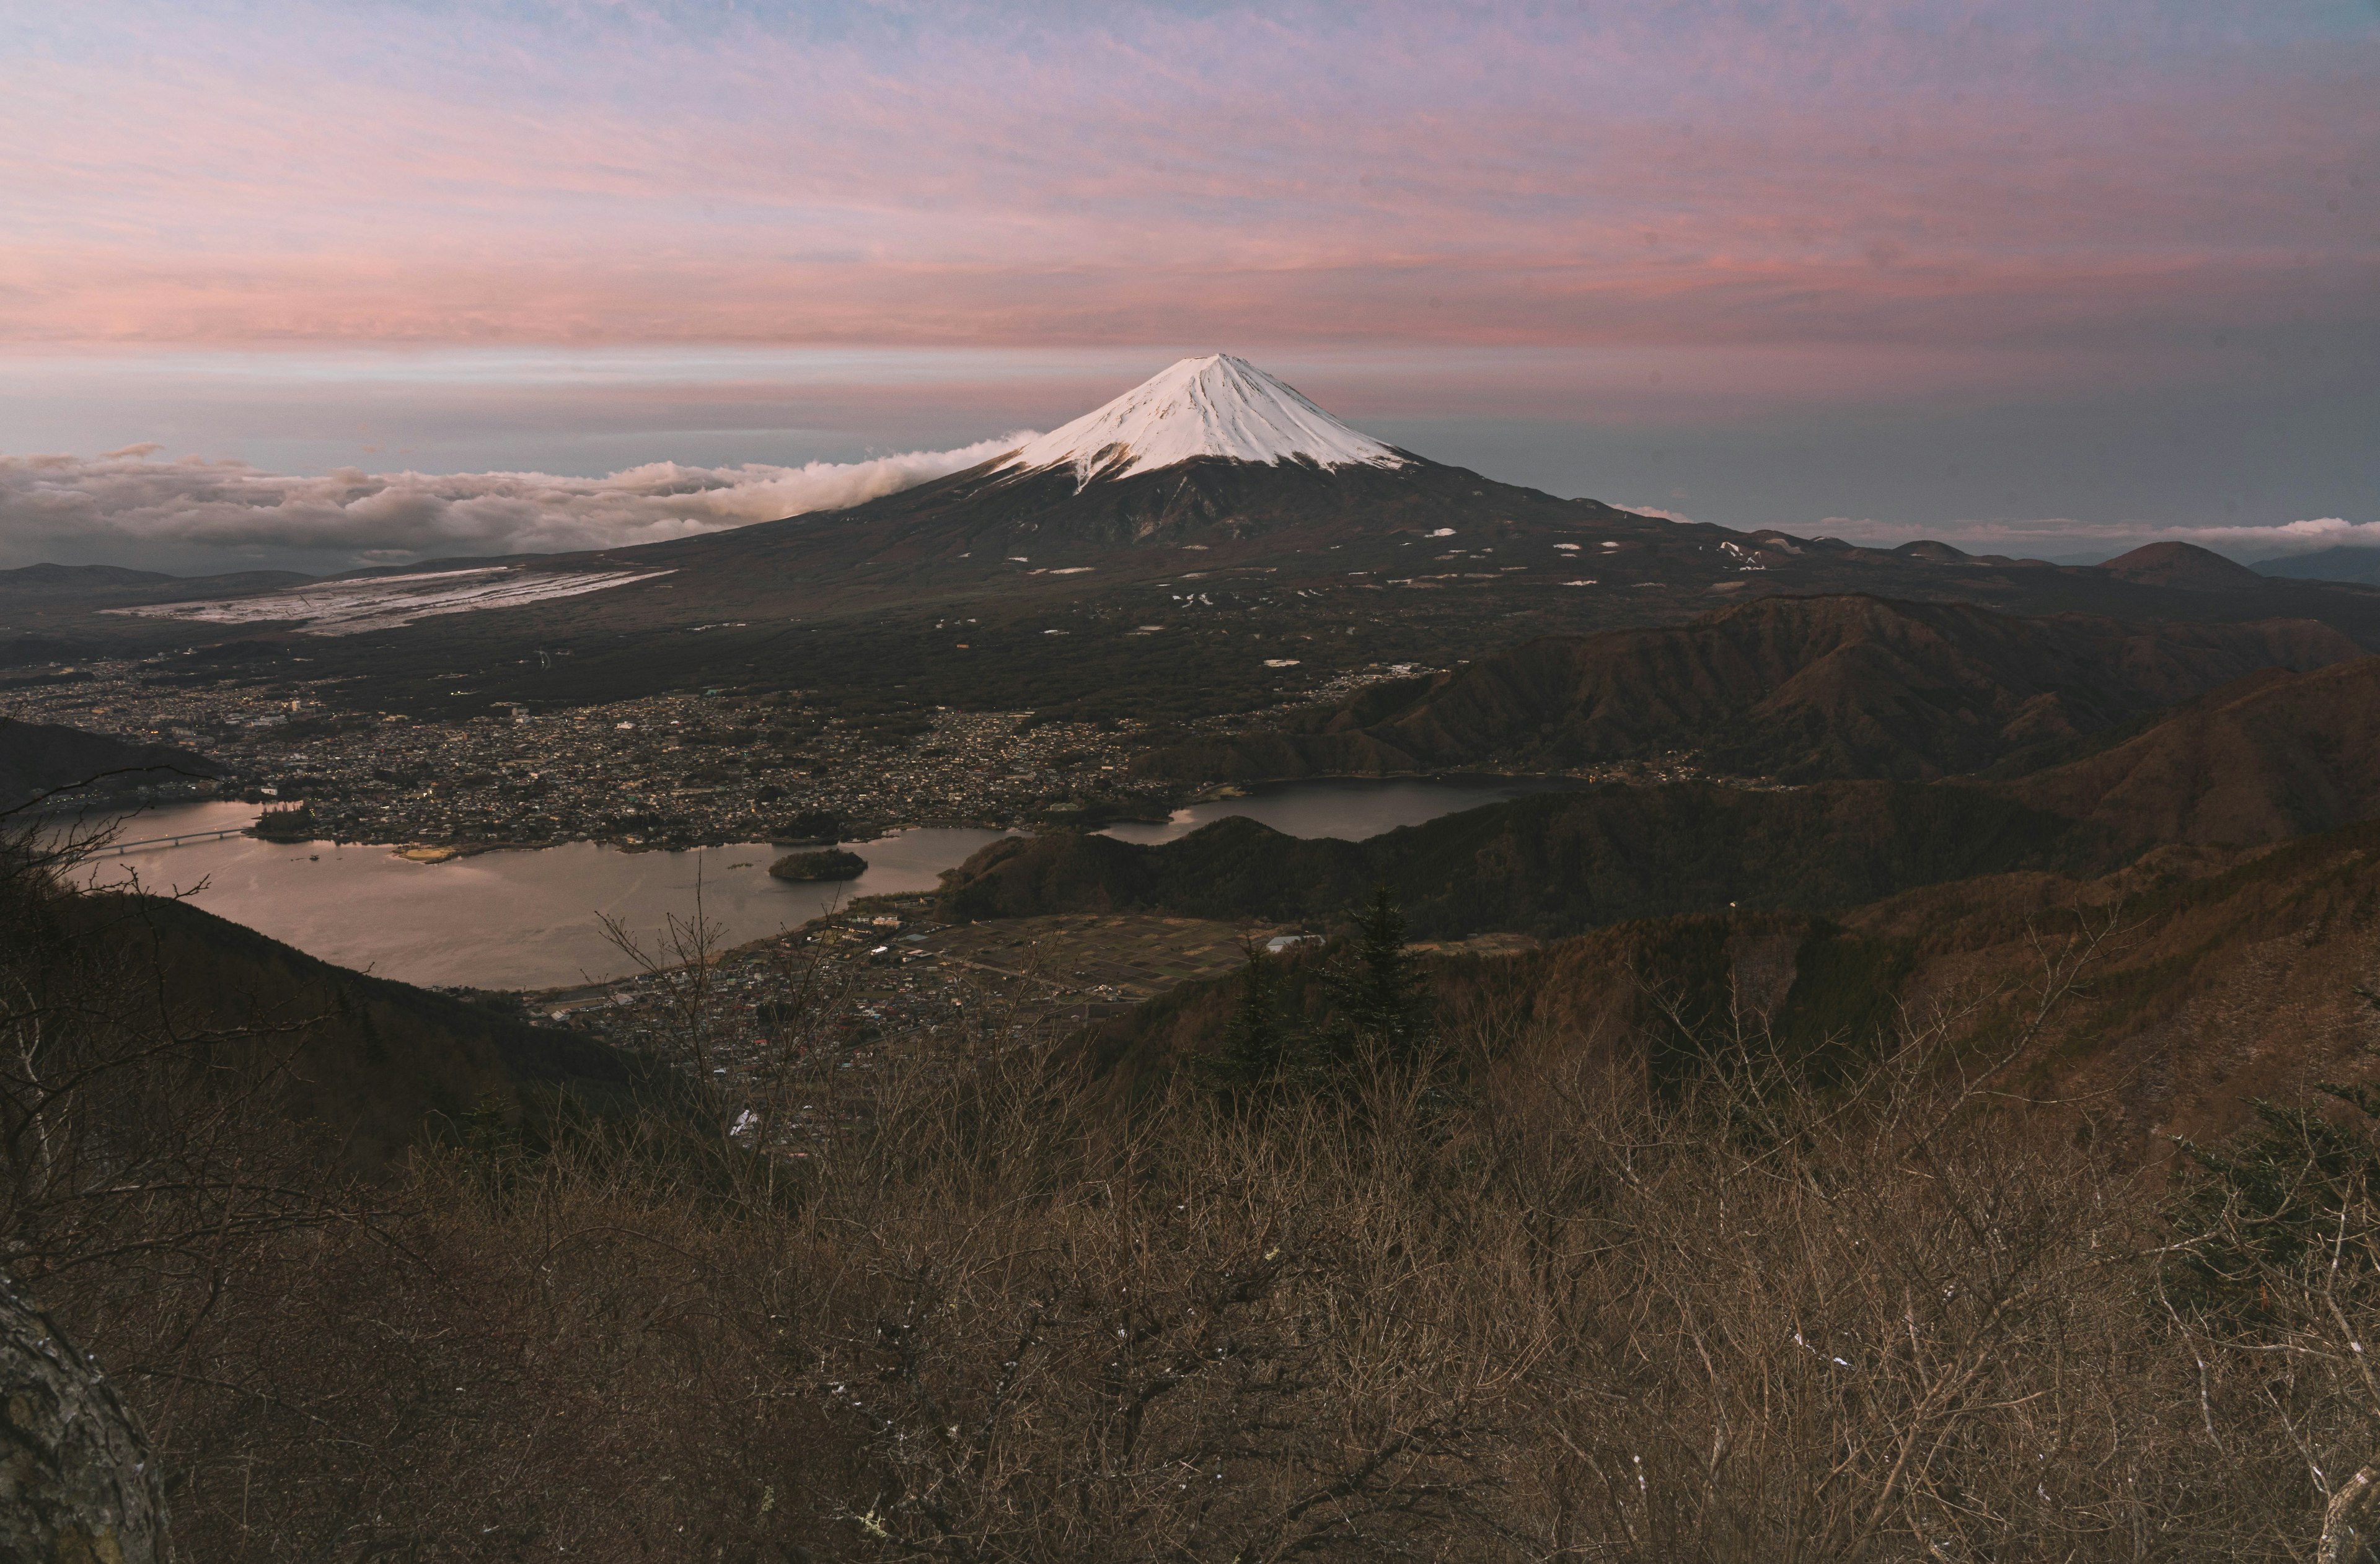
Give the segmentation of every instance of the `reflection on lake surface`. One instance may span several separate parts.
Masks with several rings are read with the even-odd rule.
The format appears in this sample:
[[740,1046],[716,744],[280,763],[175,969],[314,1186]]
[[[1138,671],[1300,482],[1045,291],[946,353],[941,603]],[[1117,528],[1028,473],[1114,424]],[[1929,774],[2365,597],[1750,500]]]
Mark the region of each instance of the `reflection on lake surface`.
[[[103,885],[136,873],[144,888],[165,894],[195,887],[194,904],[333,962],[412,983],[540,988],[624,975],[629,964],[602,937],[595,915],[611,914],[650,942],[668,915],[691,914],[699,872],[705,911],[734,944],[778,933],[856,896],[933,890],[941,874],[1003,833],[985,830],[923,828],[847,846],[868,860],[868,873],[849,884],[800,884],[770,879],[765,871],[781,851],[765,843],[634,854],[589,843],[482,854],[432,865],[407,861],[384,846],[272,843],[239,835],[99,858],[92,877]],[[1293,836],[1360,838],[1562,783],[1504,778],[1305,782],[1263,789],[1247,797],[1177,809],[1168,825],[1121,824],[1106,834],[1142,843],[1168,841],[1229,815],[1245,815]],[[126,821],[122,841],[248,827],[259,813],[255,805],[212,803],[156,807]]]
[[1133,843],[1154,843],[1173,840],[1220,818],[1244,816],[1292,836],[1359,839],[1524,794],[1579,786],[1560,780],[1503,777],[1451,777],[1422,779],[1351,779],[1282,783],[1258,788],[1245,797],[1198,804],[1175,810],[1166,825],[1122,822],[1103,833]]
[[[628,853],[588,843],[477,855],[428,865],[399,859],[385,845],[278,844],[239,836],[98,859],[92,872],[102,885],[136,871],[144,889],[164,893],[201,884],[193,903],[329,961],[410,982],[500,988],[540,988],[623,975],[628,964],[601,935],[595,915],[611,914],[649,942],[668,915],[692,913],[698,870],[705,912],[735,944],[793,927],[853,896],[932,890],[940,874],[1002,833],[985,830],[920,829],[851,846],[869,861],[867,874],[848,884],[802,884],[771,879],[765,869],[781,853],[768,844],[740,844],[683,852]],[[254,805],[204,804],[152,809],[127,822],[123,841],[249,825],[259,812]]]

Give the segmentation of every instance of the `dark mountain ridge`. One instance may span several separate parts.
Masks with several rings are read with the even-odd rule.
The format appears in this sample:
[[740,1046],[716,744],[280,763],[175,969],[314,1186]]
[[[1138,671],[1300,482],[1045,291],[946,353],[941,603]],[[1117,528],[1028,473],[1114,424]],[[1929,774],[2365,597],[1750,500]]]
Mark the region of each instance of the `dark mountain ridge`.
[[1224,818],[1174,842],[1145,846],[1098,835],[1054,833],[992,843],[947,878],[942,904],[949,916],[969,918],[1148,910],[1176,915],[1329,923],[1380,883],[1395,891],[1419,938],[1449,938],[1491,929],[1550,937],[1627,918],[1670,915],[1737,904],[1824,912],[1861,904],[1912,886],[2025,869],[2080,874],[2106,860],[2099,831],[1982,788],[1866,781],[1760,792],[1707,783],[1593,787],[1580,792],[1534,795],[1394,830],[1359,843],[1290,837],[1241,816]]
[[2252,568],[2263,576],[2289,579],[2304,579],[2380,585],[2380,547],[2338,546],[2305,553],[2275,557],[2252,562]]
[[1862,777],[1925,779],[2008,765],[2195,697],[2263,668],[2307,671],[2363,655],[2352,639],[2321,624],[2298,619],[2232,624],[2131,624],[2080,613],[2021,619],[1968,604],[1897,601],[1865,596],[1767,597],[1710,612],[1682,626],[1539,638],[1435,676],[1372,686],[1334,706],[1306,710],[1278,730],[1158,752],[1145,763],[1160,774],[1201,780],[1490,770],[1542,772],[1693,751],[1712,770],[1799,782]]
[[31,723],[0,716],[0,810],[14,808],[55,790],[74,788],[79,797],[164,782],[219,777],[222,768],[206,758],[172,746],[134,743],[59,724]]
[[1159,846],[1067,833],[993,843],[947,879],[943,903],[954,917],[1144,909],[1188,915],[1329,920],[1376,883],[1392,887],[1427,938],[1500,929],[1548,937],[1627,919],[1749,907],[1830,914],[1919,887],[2021,871],[2083,878],[2112,873],[2157,850],[2215,860],[2380,817],[2380,656],[2303,673],[2269,669],[2211,694],[2115,747],[2014,782],[1829,781],[1799,787],[1743,788],[1708,782],[1601,786],[1512,800],[1354,843],[1291,838],[1236,816]]
[[627,1114],[640,1107],[674,1110],[687,1101],[682,1082],[664,1065],[622,1052],[581,1032],[528,1024],[527,1015],[341,967],[174,898],[100,891],[79,899],[68,911],[86,937],[110,945],[136,970],[152,969],[185,1028],[285,1040],[293,1058],[279,1099],[283,1110],[332,1131],[348,1165],[370,1171],[401,1160],[438,1118],[449,1132],[473,1110],[491,1106],[508,1122],[546,1122],[565,1095],[588,1114]]
[[246,595],[309,582],[316,577],[287,571],[245,571],[193,577],[113,566],[92,565],[72,566],[46,563],[0,570],[0,611],[55,603],[80,601],[120,603],[172,601],[186,598]]
[[2365,658],[2301,673],[2268,669],[2190,703],[2126,742],[2009,784],[2009,794],[2034,806],[2104,828],[2115,841],[2135,849],[2172,843],[2216,846],[2262,845],[2366,819],[2380,812],[2380,658]]

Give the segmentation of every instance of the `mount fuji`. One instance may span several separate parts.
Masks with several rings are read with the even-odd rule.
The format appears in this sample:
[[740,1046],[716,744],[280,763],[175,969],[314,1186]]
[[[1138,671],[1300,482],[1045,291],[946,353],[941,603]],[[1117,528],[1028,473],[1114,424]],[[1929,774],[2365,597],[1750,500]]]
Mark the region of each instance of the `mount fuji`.
[[2170,569],[2067,568],[1918,542],[1893,549],[1669,519],[1502,482],[1402,448],[1350,426],[1257,365],[1220,352],[1174,363],[1099,407],[960,472],[860,504],[661,543],[588,553],[449,560],[409,567],[417,577],[468,570],[489,610],[342,636],[276,624],[268,603],[238,602],[237,624],[124,615],[155,593],[43,611],[43,628],[119,647],[236,639],[250,662],[303,635],[309,673],[380,709],[468,711],[507,700],[565,704],[709,685],[832,690],[878,710],[935,706],[1190,719],[1260,708],[1341,676],[1412,666],[1451,667],[1531,637],[1683,623],[1760,598],[1851,593],[1969,604],[2022,614],[2081,611],[2134,622],[2313,617],[2380,647],[2380,591],[2262,579],[2183,584]]
[[1034,472],[1070,468],[1082,487],[1098,478],[1115,479],[1208,457],[1269,466],[1299,460],[1326,469],[1358,465],[1396,469],[1417,460],[1337,420],[1286,383],[1236,357],[1219,354],[1182,360],[1111,402],[994,461],[994,471]]
[[906,588],[1053,572],[1165,575],[1197,565],[1282,564],[1273,556],[1361,555],[1330,561],[1341,570],[1412,566],[1421,540],[1523,525],[1570,534],[1584,527],[1670,527],[1590,500],[1569,500],[1510,485],[1402,450],[1339,420],[1291,385],[1242,358],[1220,353],[1181,360],[1085,415],[962,472],[843,511],[808,515],[677,542],[614,552],[602,557],[698,570],[733,560],[735,570],[853,590],[872,583]]

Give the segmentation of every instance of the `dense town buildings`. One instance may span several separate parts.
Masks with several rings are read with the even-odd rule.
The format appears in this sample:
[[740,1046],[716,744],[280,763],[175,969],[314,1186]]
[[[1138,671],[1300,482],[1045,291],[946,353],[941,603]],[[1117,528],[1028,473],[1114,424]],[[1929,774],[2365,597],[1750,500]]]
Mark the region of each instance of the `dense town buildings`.
[[0,696],[0,710],[19,718],[185,746],[226,768],[225,793],[263,802],[305,799],[322,838],[472,847],[607,838],[629,846],[867,837],[897,824],[1015,822],[1161,814],[1177,788],[1132,777],[1127,768],[1136,725],[1037,722],[1030,712],[922,711],[847,717],[794,695],[679,694],[540,714],[513,707],[455,724],[342,709],[306,686],[158,685],[139,663],[100,663],[66,671],[75,677],[25,685]]

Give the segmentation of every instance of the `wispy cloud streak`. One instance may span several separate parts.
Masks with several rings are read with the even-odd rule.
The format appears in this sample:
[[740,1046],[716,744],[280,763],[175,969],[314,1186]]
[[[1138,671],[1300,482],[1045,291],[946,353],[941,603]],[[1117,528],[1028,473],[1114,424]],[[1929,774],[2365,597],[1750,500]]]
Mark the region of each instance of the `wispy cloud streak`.
[[2118,0],[2101,6],[1719,2],[1684,6],[1233,8],[953,8],[933,26],[890,7],[692,22],[531,7],[415,23],[299,4],[249,11],[234,42],[201,13],[158,12],[138,28],[83,20],[0,68],[1,339],[1024,342],[1344,339],[1520,343],[2066,340],[2374,312],[2380,191],[2379,30],[2333,8],[2277,4],[2244,24],[2225,7]]

